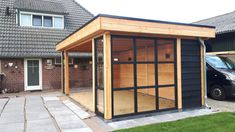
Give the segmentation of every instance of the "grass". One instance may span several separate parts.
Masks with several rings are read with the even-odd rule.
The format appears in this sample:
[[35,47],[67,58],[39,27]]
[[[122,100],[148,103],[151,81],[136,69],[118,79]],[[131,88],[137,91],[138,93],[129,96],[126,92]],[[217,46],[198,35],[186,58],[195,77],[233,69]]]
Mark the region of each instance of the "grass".
[[128,129],[119,130],[116,132],[230,132],[235,131],[235,116],[233,113],[225,112],[221,112],[223,113],[218,113],[210,115],[201,116],[197,117],[188,118],[176,121],[163,123],[148,125],[134,128]]

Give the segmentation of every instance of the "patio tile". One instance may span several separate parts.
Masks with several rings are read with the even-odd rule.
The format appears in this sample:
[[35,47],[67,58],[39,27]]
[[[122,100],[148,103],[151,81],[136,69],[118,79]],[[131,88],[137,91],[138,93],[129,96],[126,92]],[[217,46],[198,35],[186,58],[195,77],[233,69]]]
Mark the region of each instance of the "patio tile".
[[24,123],[8,123],[6,124],[0,124],[0,131],[3,132],[23,132],[24,130]]
[[68,129],[61,131],[64,132],[93,132],[93,130],[89,128],[80,128],[78,129]]
[[27,122],[26,131],[29,132],[57,132],[56,127],[55,127],[53,122],[52,119],[41,119],[43,120],[39,120],[29,121]]

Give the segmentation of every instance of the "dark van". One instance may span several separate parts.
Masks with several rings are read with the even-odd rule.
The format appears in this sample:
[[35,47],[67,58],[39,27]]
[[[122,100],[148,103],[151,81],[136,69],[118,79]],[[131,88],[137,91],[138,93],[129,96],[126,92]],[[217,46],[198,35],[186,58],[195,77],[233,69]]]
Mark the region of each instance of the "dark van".
[[223,100],[229,97],[234,97],[235,95],[235,62],[232,61],[229,57],[217,55],[208,55],[206,56],[207,68],[207,91],[209,96],[214,99],[219,100]]

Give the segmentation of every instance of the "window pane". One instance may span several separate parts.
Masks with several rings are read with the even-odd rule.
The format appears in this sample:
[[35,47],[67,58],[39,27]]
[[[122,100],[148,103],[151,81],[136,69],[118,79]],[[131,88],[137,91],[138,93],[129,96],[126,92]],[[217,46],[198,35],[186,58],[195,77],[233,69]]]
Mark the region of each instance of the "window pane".
[[37,15],[33,15],[33,26],[42,26],[42,16]]
[[175,105],[175,87],[163,87],[161,88],[162,87],[158,88],[159,100],[159,109],[173,108],[177,107]]
[[154,86],[155,84],[155,64],[137,64],[137,86]]
[[154,40],[148,39],[136,39],[136,50],[137,56],[136,54],[137,61],[153,61],[155,60],[154,49]]
[[158,56],[158,61],[174,61],[174,41],[172,40],[159,40],[157,41],[158,47],[158,52],[157,50]]
[[54,27],[59,28],[63,28],[63,18],[61,17],[54,17]]
[[31,15],[25,14],[21,14],[21,26],[31,26]]
[[44,27],[52,27],[52,17],[48,16],[44,16]]
[[114,106],[114,115],[120,115],[134,113],[134,91],[132,90],[125,90],[123,91],[114,91],[113,106]]
[[138,112],[151,111],[156,109],[156,99],[155,88],[149,88],[147,89],[139,89],[137,90],[138,100]]
[[134,87],[134,83],[133,70],[133,64],[114,64],[113,67],[113,87],[116,88]]
[[168,63],[170,64],[158,64],[158,84],[161,85],[169,85],[174,84],[174,64]]
[[113,61],[116,62],[133,62],[133,39],[127,38],[113,38],[112,41],[112,49]]

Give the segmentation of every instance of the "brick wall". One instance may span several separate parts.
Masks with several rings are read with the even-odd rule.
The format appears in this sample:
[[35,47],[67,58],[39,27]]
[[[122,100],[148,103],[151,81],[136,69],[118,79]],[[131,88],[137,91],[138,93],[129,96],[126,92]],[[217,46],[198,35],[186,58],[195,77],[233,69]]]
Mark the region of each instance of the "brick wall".
[[[1,65],[2,73],[6,74],[5,75],[5,76],[2,83],[3,88],[6,88],[7,90],[7,92],[16,92],[23,91],[24,89],[24,60],[22,59],[1,59]],[[9,66],[10,63],[14,64],[11,66]]]
[[[8,92],[17,92],[24,91],[24,60],[22,59],[1,59],[1,65],[2,71],[6,76],[3,81],[3,88],[7,88]],[[88,87],[92,85],[92,68],[91,64],[89,64],[90,59],[74,59],[74,64],[70,66],[70,86],[71,88],[80,87]],[[54,59],[50,59],[53,61],[52,66],[48,66],[47,63],[47,59],[42,59],[42,82],[43,90],[54,89],[60,89],[61,87],[61,69],[60,65],[56,65],[55,66]],[[9,63],[13,63],[12,67],[9,66]]]

